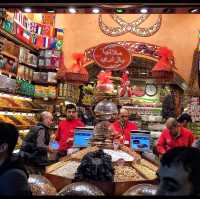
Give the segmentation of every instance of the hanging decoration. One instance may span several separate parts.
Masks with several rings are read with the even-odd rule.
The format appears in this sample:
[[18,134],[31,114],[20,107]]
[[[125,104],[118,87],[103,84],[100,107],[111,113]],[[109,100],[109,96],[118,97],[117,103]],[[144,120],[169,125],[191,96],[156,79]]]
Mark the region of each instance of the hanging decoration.
[[107,94],[113,94],[114,92],[114,87],[112,79],[112,73],[111,71],[107,71],[101,70],[99,74],[97,76],[97,83],[96,90],[97,88],[97,93],[101,93],[102,95]]
[[62,54],[61,59],[62,57],[60,69],[58,73],[59,74],[59,78],[65,81],[69,81],[81,83],[79,82],[87,82],[88,80],[88,73],[85,67],[86,60],[84,54],[82,53],[73,53],[72,56],[75,62],[68,68],[65,67],[64,62],[64,57]]
[[132,95],[132,90],[130,84],[129,77],[128,79],[129,72],[127,71],[125,71],[122,76],[120,85],[119,94],[120,97],[131,97]]
[[132,60],[129,51],[122,46],[115,43],[108,43],[110,44],[105,43],[98,46],[94,49],[93,57],[96,63],[101,67],[105,69],[114,70],[121,70],[125,68],[130,64]]
[[36,48],[37,49],[54,49],[61,50],[63,45],[64,33],[64,29],[60,28],[56,28],[53,26],[49,24],[43,24],[32,21],[20,11],[16,11],[14,14],[13,22],[14,20],[14,25],[13,30],[15,26],[17,31],[13,31],[17,38]]
[[152,72],[152,76],[158,80],[156,81],[165,81],[173,79],[173,68],[175,68],[174,61],[173,52],[167,48],[165,47],[163,47],[159,49],[158,53],[160,57],[159,61],[156,64],[153,68],[151,72]]
[[117,15],[116,14],[112,14],[110,15],[111,17],[119,26],[115,27],[110,27],[103,22],[102,16],[100,13],[98,20],[99,26],[102,32],[105,34],[113,37],[122,35],[129,32],[136,35],[136,36],[143,37],[149,37],[153,35],[160,29],[162,20],[162,16],[160,15],[159,15],[157,20],[154,24],[149,27],[140,27],[140,25],[151,15],[147,14],[144,14],[140,16],[135,20],[131,22],[132,23],[127,22]]
[[189,80],[187,91],[187,95],[192,96],[196,96],[196,97],[198,96],[199,98],[200,94],[200,64],[199,51],[200,43],[199,46],[194,50],[192,62],[192,67]]

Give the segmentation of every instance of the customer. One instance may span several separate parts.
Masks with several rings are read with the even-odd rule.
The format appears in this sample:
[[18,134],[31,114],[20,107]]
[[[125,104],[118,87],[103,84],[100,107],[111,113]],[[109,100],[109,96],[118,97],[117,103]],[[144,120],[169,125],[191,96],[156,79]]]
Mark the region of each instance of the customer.
[[92,180],[90,181],[107,182],[112,182],[114,177],[114,170],[112,164],[112,159],[110,155],[108,155],[101,150],[99,150],[97,151],[88,153],[82,158],[80,166],[77,168],[77,172],[75,174],[75,179],[78,180],[85,181]]
[[180,125],[185,128],[188,128],[188,125],[191,121],[192,123],[192,119],[191,116],[187,113],[183,113],[177,120]]
[[166,122],[166,127],[162,132],[158,140],[156,145],[156,149],[159,155],[160,156],[161,156],[169,150],[175,147],[182,146],[191,146],[194,140],[194,137],[191,131],[185,128],[180,126],[175,118],[168,118]]
[[111,125],[114,131],[115,135],[115,140],[117,140],[120,144],[124,144],[125,145],[130,146],[130,136],[131,130],[138,130],[137,125],[133,122],[128,120],[129,116],[128,111],[126,109],[122,108],[120,110],[119,116],[119,120],[116,121]]
[[177,147],[170,150],[165,154],[163,156],[161,159],[161,163],[160,168],[158,172],[158,175],[160,180],[159,187],[157,193],[157,195],[166,196],[177,196],[196,195],[200,196],[200,171],[199,167],[200,163],[200,152],[198,149],[191,147]]
[[53,162],[48,160],[48,152],[52,152],[52,150],[49,146],[50,138],[50,129],[49,129],[53,121],[53,117],[51,113],[46,111],[41,113],[40,117],[40,121],[37,125],[30,129],[29,133],[28,133],[23,142],[20,152],[20,156],[23,157],[27,164],[31,166],[35,166],[36,171],[34,172],[44,172],[46,166],[52,163]]
[[73,143],[74,129],[78,127],[83,127],[85,126],[81,120],[77,118],[77,110],[75,105],[73,104],[70,104],[66,105],[66,119],[61,121],[59,124],[57,134],[56,132],[55,141],[56,139],[59,143],[59,152],[58,157],[66,156],[67,155],[67,151],[73,146]]
[[18,131],[15,126],[12,125],[12,124],[0,122],[0,195],[14,196],[21,195],[28,196],[26,195],[31,195],[31,194],[28,183],[28,174],[19,158],[15,157],[12,154],[17,142],[19,136]]

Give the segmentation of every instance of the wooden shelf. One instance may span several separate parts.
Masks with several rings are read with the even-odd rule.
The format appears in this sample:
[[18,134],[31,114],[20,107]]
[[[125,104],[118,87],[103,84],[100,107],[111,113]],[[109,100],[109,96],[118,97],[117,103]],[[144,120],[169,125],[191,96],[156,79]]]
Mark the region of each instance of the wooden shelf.
[[37,71],[42,72],[58,72],[58,69],[54,69],[42,68],[38,67],[37,70]]
[[57,83],[47,83],[49,82],[45,83],[32,81],[33,84],[36,85],[49,86],[57,86]]
[[16,38],[16,36],[12,35],[13,34],[7,32],[1,28],[0,29],[0,35],[1,35],[14,42],[17,44],[22,46],[30,50],[31,52],[39,54],[38,53],[38,52],[34,47],[23,42]]
[[18,58],[11,54],[5,51],[1,51],[1,54],[12,59],[17,60],[18,60]]
[[38,66],[37,65],[33,65],[21,62],[19,62],[19,64],[29,67],[33,69],[39,69],[37,68]]
[[0,107],[0,111],[3,111],[16,112],[31,113],[39,112],[40,111],[44,111],[44,109],[36,109],[26,108],[22,107],[24,108],[16,107]]
[[29,129],[35,125],[16,125],[16,127],[20,130],[24,130]]

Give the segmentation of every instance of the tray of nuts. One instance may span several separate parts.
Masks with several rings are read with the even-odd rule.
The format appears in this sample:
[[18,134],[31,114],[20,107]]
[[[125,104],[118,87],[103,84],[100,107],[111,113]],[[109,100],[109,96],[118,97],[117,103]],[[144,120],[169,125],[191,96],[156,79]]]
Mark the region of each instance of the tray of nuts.
[[145,180],[133,167],[125,165],[115,165],[114,167],[115,173],[114,178],[114,182],[118,182],[135,181],[141,181]]
[[80,162],[76,161],[68,161],[64,163],[66,164],[61,167],[57,169],[50,173],[50,174],[59,176],[64,177],[70,179],[74,179],[75,175],[76,172],[78,167],[80,164]]

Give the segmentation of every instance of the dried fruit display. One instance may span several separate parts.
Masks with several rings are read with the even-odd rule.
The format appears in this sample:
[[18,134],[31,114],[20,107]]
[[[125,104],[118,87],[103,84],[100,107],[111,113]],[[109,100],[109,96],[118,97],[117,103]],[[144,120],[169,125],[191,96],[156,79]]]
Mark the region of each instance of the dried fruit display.
[[148,180],[152,180],[156,178],[157,176],[156,177],[156,172],[141,164],[133,164],[134,169],[135,168],[147,178]]
[[51,173],[52,174],[59,176],[68,178],[69,179],[74,179],[75,173],[76,172],[78,167],[80,164],[80,162],[73,161],[69,161],[65,163],[65,165],[56,170]]
[[129,166],[114,166],[115,171],[114,180],[116,182],[134,181],[140,181],[145,180],[133,167]]

